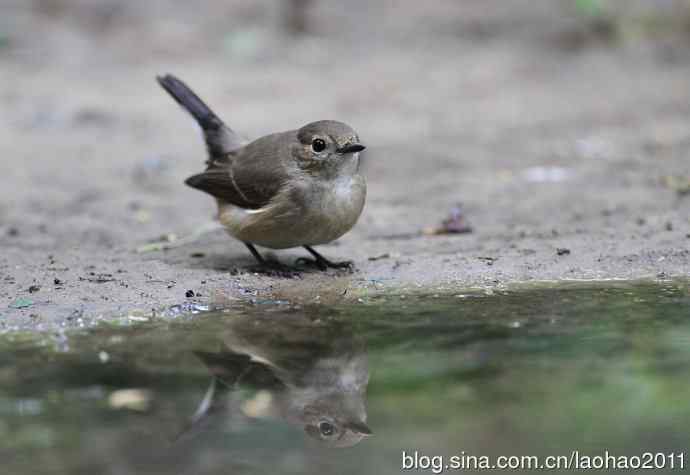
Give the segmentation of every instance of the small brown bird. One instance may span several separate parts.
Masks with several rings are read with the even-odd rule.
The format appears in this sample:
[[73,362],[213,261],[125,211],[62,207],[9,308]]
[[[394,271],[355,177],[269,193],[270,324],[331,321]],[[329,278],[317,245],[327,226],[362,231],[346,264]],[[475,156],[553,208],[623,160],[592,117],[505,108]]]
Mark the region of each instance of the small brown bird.
[[[227,320],[227,325],[217,333],[221,341],[220,352],[195,351],[196,356],[206,365],[212,377],[208,390],[192,418],[176,439],[185,439],[198,433],[218,421],[230,421],[236,428],[250,424],[254,421],[281,421],[303,429],[310,440],[316,440],[319,445],[332,448],[352,447],[373,433],[367,422],[366,395],[369,379],[369,368],[365,340],[355,332],[351,321],[334,319],[315,322],[308,314],[298,312],[283,315],[278,319],[271,313]],[[251,400],[260,403],[250,407]]]
[[203,131],[209,156],[206,171],[188,178],[186,184],[211,195],[217,199],[219,219],[230,235],[242,241],[261,264],[268,264],[255,248],[256,244],[273,250],[302,246],[314,257],[314,262],[320,269],[350,267],[352,262],[330,262],[310,246],[328,243],[340,237],[353,227],[362,212],[366,195],[366,181],[359,173],[360,152],[365,149],[354,130],[342,122],[327,120],[312,122],[299,129],[267,135],[249,143],[232,130],[182,81],[170,74],[156,78],[160,85],[186,110],[195,118]]

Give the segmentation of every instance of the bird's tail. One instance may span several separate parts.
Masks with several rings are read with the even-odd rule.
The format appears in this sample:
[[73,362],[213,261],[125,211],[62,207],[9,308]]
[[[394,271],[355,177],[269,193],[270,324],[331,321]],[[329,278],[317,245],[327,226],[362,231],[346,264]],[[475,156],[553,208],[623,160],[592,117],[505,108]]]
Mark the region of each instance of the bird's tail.
[[221,160],[229,153],[244,145],[245,140],[227,126],[183,81],[172,75],[157,76],[158,83],[188,112],[193,116],[202,129],[210,157],[210,161]]

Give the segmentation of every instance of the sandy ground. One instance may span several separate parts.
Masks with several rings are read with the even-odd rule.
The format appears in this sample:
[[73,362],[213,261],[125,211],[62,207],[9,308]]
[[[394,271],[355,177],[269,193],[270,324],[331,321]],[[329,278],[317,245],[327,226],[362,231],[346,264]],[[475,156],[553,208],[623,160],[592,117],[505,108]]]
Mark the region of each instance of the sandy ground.
[[[690,37],[675,22],[677,2],[657,2],[667,9],[653,12],[670,26],[649,36],[628,8],[616,39],[559,1],[382,2],[321,0],[309,5],[301,34],[299,21],[286,26],[284,2],[206,2],[202,9],[182,1],[117,2],[1,0],[0,9],[0,328],[6,330],[88,325],[101,319],[194,304],[223,304],[236,299],[281,299],[324,302],[420,288],[433,292],[477,286],[489,288],[534,280],[671,278],[690,274]],[[257,273],[244,246],[213,227],[214,201],[181,183],[203,167],[204,151],[196,125],[155,85],[154,75],[171,71],[189,82],[233,128],[251,137],[332,117],[352,124],[368,146],[365,168],[370,190],[364,214],[354,231],[320,250],[332,259],[354,259],[355,273],[303,271],[287,277]],[[442,221],[458,202],[473,233],[430,236],[421,231]],[[287,264],[306,253],[298,249],[274,253]],[[166,251],[146,245],[162,237],[177,238]]]

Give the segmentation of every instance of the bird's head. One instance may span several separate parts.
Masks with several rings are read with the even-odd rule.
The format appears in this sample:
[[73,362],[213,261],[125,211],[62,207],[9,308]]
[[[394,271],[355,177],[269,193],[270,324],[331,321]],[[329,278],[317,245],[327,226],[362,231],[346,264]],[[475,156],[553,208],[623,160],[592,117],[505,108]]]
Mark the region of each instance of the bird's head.
[[293,153],[300,167],[312,173],[321,174],[340,173],[344,171],[356,172],[359,161],[359,153],[366,148],[360,143],[358,135],[350,126],[341,122],[330,120],[324,120],[307,124],[297,131],[298,144],[293,148]]
[[312,401],[303,408],[302,416],[305,432],[312,438],[316,440],[322,445],[335,448],[354,446],[367,436],[373,435],[366,422],[367,416],[362,394],[357,392],[348,392],[334,391],[325,394],[320,394],[316,400]]

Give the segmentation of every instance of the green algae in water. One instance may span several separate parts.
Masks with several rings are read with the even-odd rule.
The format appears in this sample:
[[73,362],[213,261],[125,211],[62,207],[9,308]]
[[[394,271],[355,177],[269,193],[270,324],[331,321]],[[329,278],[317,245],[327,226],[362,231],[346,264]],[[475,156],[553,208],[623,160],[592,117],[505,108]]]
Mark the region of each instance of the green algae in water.
[[[427,455],[567,455],[573,450],[594,454],[607,450],[619,455],[687,451],[690,433],[690,291],[686,283],[657,285],[569,286],[484,296],[443,296],[387,297],[364,305],[293,308],[285,305],[244,307],[183,320],[122,327],[106,327],[72,335],[57,345],[50,339],[7,336],[0,340],[0,452],[4,474],[166,473],[400,473],[402,451],[419,451]],[[206,411],[191,422],[212,381],[216,383]]]

